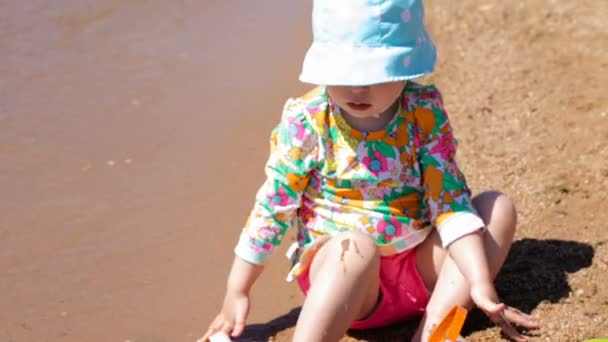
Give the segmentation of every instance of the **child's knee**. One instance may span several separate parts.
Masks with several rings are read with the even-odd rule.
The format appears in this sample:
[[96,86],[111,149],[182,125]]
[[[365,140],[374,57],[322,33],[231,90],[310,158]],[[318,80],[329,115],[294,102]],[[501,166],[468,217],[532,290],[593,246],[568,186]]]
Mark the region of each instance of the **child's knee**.
[[514,203],[507,195],[503,193],[499,193],[499,194],[497,198],[496,203],[499,209],[498,210],[504,215],[511,218],[514,224],[517,220],[517,213],[516,208]]
[[504,193],[497,191],[487,191],[478,195],[473,198],[473,203],[478,212],[485,223],[489,224],[493,222],[500,222],[501,229],[511,230],[514,232],[516,228],[517,218],[517,212],[514,202]]
[[372,254],[377,254],[378,250],[376,242],[368,235],[358,232],[344,232],[336,235],[335,237],[336,241],[340,244],[347,244],[343,241],[350,241],[350,244],[356,245],[360,251],[366,251]]
[[369,265],[379,263],[379,252],[376,243],[368,236],[364,234],[356,232],[344,232],[335,236],[333,241],[335,245],[333,252],[338,255],[341,261],[344,262],[352,261]]

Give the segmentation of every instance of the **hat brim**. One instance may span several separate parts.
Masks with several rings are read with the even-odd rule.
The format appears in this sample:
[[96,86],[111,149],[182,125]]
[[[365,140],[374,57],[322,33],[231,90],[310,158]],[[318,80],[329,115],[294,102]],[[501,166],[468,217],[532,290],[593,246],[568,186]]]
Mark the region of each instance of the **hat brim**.
[[417,78],[432,72],[436,62],[436,51],[434,45],[430,42],[420,45],[414,43],[410,46],[358,46],[350,44],[341,44],[314,42],[309,49],[305,57],[301,74],[299,78],[302,82],[320,85],[330,85],[359,86],[406,80]]

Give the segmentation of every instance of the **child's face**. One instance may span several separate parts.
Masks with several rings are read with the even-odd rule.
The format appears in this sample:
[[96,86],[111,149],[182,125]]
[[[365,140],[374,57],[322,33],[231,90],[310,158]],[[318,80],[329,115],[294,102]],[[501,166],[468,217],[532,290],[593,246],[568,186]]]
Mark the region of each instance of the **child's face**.
[[393,105],[400,95],[406,81],[399,81],[366,86],[327,86],[327,91],[332,100],[343,110],[354,117],[367,118],[378,117],[392,105]]

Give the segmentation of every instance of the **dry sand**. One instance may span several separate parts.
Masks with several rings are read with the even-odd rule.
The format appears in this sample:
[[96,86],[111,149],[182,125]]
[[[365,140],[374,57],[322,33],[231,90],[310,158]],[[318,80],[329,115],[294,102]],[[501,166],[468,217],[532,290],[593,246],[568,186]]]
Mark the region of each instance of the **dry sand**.
[[[275,0],[259,3],[256,8],[244,8],[238,1],[53,1],[32,0],[0,2],[0,254],[0,341],[193,341],[203,332],[219,306],[234,244],[261,180],[269,130],[277,121],[284,98],[303,93],[308,87],[297,82],[299,67],[310,38],[310,5]],[[508,2],[428,0],[426,17],[439,50],[438,71],[424,82],[433,82],[441,89],[460,143],[459,160],[473,190],[499,189],[511,195],[519,207],[520,225],[511,254],[496,285],[503,300],[536,316],[543,325],[532,341],[573,341],[608,336],[608,236],[604,223],[608,221],[608,26],[605,22],[608,6],[605,0]],[[288,265],[279,250],[254,289],[251,325],[244,340],[289,340],[302,297],[295,286],[282,283]],[[498,341],[501,335],[478,313],[471,314],[465,329],[469,341]],[[415,321],[408,325],[348,337],[344,340],[405,341]]]

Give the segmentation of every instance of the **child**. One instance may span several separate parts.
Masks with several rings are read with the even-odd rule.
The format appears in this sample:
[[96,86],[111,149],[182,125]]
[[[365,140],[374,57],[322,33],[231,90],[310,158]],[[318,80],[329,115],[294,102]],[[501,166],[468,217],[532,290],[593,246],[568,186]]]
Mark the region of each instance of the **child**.
[[315,0],[313,12],[314,41],[306,56],[300,80],[320,86],[303,97],[287,100],[280,123],[271,136],[271,154],[266,166],[267,179],[257,194],[255,205],[235,250],[236,255],[229,277],[223,307],[203,339],[220,329],[236,337],[242,333],[249,307],[249,290],[263,269],[262,264],[290,227],[297,228],[297,246],[291,249],[294,264],[287,278],[295,279],[307,295],[294,334],[294,341],[337,341],[350,329],[375,328],[422,316],[414,341],[427,341],[432,329],[453,305],[478,306],[513,340],[526,341],[511,324],[530,329],[539,327],[533,318],[499,302],[493,282],[510,248],[515,229],[516,214],[512,202],[504,195],[491,191],[471,198],[465,179],[455,163],[455,142],[439,91],[435,87],[416,84],[411,79],[430,73],[435,66],[435,48],[424,27],[422,0]]

